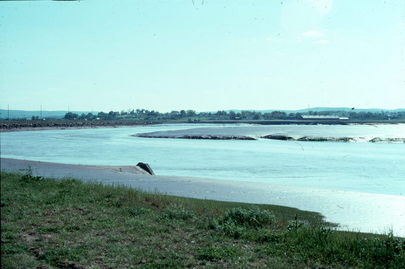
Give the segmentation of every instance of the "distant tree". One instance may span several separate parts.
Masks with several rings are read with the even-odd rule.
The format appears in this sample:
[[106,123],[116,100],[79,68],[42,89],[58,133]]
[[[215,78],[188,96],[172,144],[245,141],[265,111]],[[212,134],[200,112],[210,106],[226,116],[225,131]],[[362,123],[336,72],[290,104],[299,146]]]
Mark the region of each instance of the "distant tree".
[[78,114],[70,112],[69,112],[65,114],[64,119],[71,120],[77,119],[79,116]]
[[180,112],[178,111],[171,111],[170,114],[170,119],[179,119],[180,117]]
[[253,115],[253,120],[259,120],[261,117],[261,113],[257,112],[254,112]]
[[118,112],[110,111],[107,116],[107,119],[110,120],[114,120],[119,118],[120,113]]
[[99,112],[97,115],[99,119],[103,120],[107,119],[107,114],[103,112]]
[[91,120],[95,119],[95,116],[91,113],[87,113],[86,118],[86,119]]
[[190,118],[191,117],[195,117],[196,116],[196,112],[193,110],[187,110],[186,112],[186,116]]
[[277,111],[273,111],[269,114],[271,114],[271,118],[274,119],[284,119],[288,116],[287,115],[285,112]]

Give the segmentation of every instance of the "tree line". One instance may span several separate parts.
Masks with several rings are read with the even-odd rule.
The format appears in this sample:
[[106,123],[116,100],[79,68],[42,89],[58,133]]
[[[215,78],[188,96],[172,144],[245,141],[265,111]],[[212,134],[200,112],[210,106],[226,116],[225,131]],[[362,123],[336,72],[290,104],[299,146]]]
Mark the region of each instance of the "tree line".
[[176,120],[201,121],[208,120],[297,120],[302,119],[302,115],[313,115],[332,116],[347,117],[352,120],[405,120],[405,112],[393,112],[389,111],[371,112],[339,111],[311,111],[303,113],[288,113],[281,111],[264,112],[256,111],[242,111],[238,112],[234,111],[228,111],[220,110],[216,112],[197,112],[193,110],[186,110],[174,111],[163,113],[154,110],[140,109],[123,111],[98,112],[97,114],[89,113],[85,114],[85,113],[80,114],[69,112],[65,114],[64,119],[69,120],[138,120],[143,121]]

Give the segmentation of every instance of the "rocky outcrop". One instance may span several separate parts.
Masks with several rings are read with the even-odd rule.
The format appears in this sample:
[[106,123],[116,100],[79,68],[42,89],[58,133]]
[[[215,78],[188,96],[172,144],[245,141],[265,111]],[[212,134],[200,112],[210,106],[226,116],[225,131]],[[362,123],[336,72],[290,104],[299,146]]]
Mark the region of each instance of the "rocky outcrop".
[[331,142],[351,142],[355,140],[354,138],[348,137],[315,137],[303,136],[305,137],[298,138],[297,141],[305,141],[322,142],[328,141]]
[[134,136],[146,138],[161,138],[182,139],[195,139],[216,140],[255,140],[257,139],[249,136],[238,136],[218,135],[184,135],[180,136],[160,135],[137,134],[138,135],[134,135]]
[[268,135],[260,137],[266,139],[281,140],[294,140],[294,138],[289,136],[283,135]]
[[136,166],[147,172],[147,173],[151,175],[155,175],[152,169],[149,165],[149,164],[141,162],[139,162]]
[[377,142],[386,143],[405,143],[405,138],[387,138],[375,137],[370,139],[363,137],[341,137],[319,136],[300,136],[302,137],[295,136],[295,137],[284,134],[270,134],[261,136],[241,135],[235,134],[237,135],[223,134],[222,133],[216,134],[206,134],[202,133],[192,134],[185,134],[183,129],[183,133],[173,132],[162,132],[142,133],[131,135],[136,137],[151,138],[158,138],[181,139],[186,139],[209,140],[250,140],[265,139],[287,141],[314,142],[345,142],[343,143],[352,142],[366,142],[379,143]]
[[381,142],[398,143],[405,143],[405,138],[384,138],[376,137],[370,140],[369,141],[369,142],[376,143]]
[[303,141],[322,142],[327,142],[325,141],[334,142],[350,142],[355,141],[355,139],[350,137],[317,137],[305,136],[298,138],[291,137],[286,135],[268,135],[260,137],[266,139],[279,140],[298,141]]
[[178,138],[189,139],[203,139],[220,140],[256,140],[255,138],[247,136],[231,136],[213,135],[185,135]]

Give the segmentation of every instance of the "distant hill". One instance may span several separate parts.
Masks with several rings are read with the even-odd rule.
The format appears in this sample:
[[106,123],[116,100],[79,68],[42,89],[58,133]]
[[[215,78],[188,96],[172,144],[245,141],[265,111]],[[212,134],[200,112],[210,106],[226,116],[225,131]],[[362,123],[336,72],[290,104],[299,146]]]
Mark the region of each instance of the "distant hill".
[[[10,110],[8,115],[8,110],[6,109],[0,109],[0,119],[7,119],[8,117],[11,119],[24,119],[29,118],[30,120],[32,116],[39,117],[41,117],[41,111],[37,110],[33,111],[19,110]],[[68,111],[42,111],[42,118],[46,118],[59,119],[63,118]],[[88,113],[88,111],[69,111],[79,114],[84,113]]]
[[275,111],[280,111],[288,113],[305,113],[311,111],[315,112],[326,111],[345,111],[362,112],[378,112],[382,111],[399,112],[405,112],[405,108],[392,109],[370,108],[364,109],[358,108],[354,108],[354,111],[352,108],[348,107],[312,107],[314,108],[310,108],[295,110],[284,110],[280,109],[260,110],[240,110],[236,109],[226,110],[228,112],[232,111],[236,112],[247,111],[252,111],[264,113],[269,113]]
[[364,112],[379,112],[383,111],[398,112],[404,112],[405,110],[405,108],[393,109],[370,108],[365,109],[359,108],[354,108],[354,109],[347,107],[315,107],[313,108],[303,109],[296,111],[299,112],[305,112],[312,111],[316,112],[323,111],[345,111]]

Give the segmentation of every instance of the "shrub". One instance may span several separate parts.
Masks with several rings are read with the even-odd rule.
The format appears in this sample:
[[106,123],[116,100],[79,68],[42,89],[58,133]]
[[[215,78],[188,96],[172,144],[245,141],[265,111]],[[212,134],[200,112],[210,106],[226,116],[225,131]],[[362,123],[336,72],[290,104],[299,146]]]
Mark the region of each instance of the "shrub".
[[270,211],[266,210],[262,210],[258,208],[254,207],[255,208],[247,208],[249,209],[241,208],[233,208],[227,211],[224,215],[222,222],[225,223],[232,223],[239,226],[258,228],[270,224],[274,221],[274,215]]
[[227,222],[225,223],[219,227],[224,234],[233,238],[238,239],[242,236],[246,229],[245,227],[236,225],[235,223],[231,222]]

